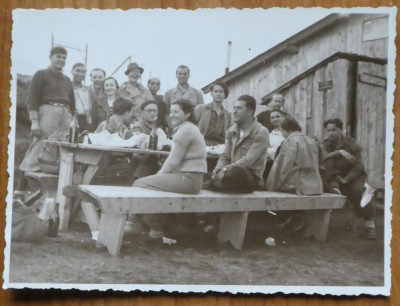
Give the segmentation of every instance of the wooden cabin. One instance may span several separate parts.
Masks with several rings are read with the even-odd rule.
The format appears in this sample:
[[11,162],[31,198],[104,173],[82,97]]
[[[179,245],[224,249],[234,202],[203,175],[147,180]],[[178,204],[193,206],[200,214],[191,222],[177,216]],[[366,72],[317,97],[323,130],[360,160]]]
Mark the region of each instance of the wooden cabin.
[[[228,85],[231,97],[224,102],[227,109],[232,109],[234,99],[244,94],[252,95],[260,104],[256,113],[265,110],[268,101],[274,93],[279,92],[285,96],[284,109],[298,121],[306,135],[322,140],[324,136],[323,122],[330,118],[341,118],[345,124],[344,132],[357,139],[363,149],[362,159],[368,174],[368,181],[374,188],[384,188],[386,107],[386,93],[388,42],[388,16],[380,14],[332,14],[323,19],[218,79]],[[203,88],[204,93],[208,92],[211,83]]]

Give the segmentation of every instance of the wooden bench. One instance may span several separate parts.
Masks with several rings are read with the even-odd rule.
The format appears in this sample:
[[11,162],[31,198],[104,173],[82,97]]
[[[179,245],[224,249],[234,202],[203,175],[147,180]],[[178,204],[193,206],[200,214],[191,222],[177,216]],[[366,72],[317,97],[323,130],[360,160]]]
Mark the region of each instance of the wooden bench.
[[38,186],[36,187],[40,188],[42,194],[47,198],[56,198],[58,183],[58,175],[51,174],[39,172],[25,172],[25,175],[28,180],[33,186]]
[[243,244],[246,228],[248,212],[255,211],[302,210],[307,210],[312,221],[306,229],[306,236],[313,236],[319,241],[325,241],[327,235],[331,210],[343,208],[346,197],[329,193],[318,196],[297,196],[292,194],[271,192],[255,192],[251,194],[224,194],[203,190],[197,195],[186,195],[152,190],[135,187],[122,187],[87,185],[80,185],[79,190],[83,201],[99,205],[101,209],[98,242],[106,246],[111,255],[118,255],[121,246],[127,214],[182,213],[222,212],[218,237],[219,242],[230,241],[235,248],[240,250]]

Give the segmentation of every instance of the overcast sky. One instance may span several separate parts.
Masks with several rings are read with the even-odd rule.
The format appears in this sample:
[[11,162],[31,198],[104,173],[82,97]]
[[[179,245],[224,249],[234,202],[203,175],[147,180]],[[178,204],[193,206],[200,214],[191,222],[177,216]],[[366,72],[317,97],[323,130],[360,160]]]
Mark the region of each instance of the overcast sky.
[[[132,56],[132,61],[137,62],[145,69],[141,81],[145,86],[149,77],[153,76],[161,78],[161,95],[169,88],[176,86],[175,70],[178,65],[185,64],[191,68],[190,86],[201,88],[224,74],[226,62],[228,41],[232,41],[231,61],[230,68],[234,69],[296,33],[328,15],[333,11],[318,9],[272,9],[268,10],[202,9],[194,11],[184,10],[144,10],[138,9],[126,11],[116,10],[65,10],[53,9],[44,11],[34,10],[14,10],[13,41],[13,72],[32,75],[38,70],[48,67],[52,33],[55,43],[72,47],[84,49],[88,44],[88,71],[96,67],[101,67],[110,75],[128,56]],[[77,51],[69,49],[64,73],[71,77],[70,71],[73,64],[77,62],[84,62],[84,56]],[[114,75],[120,83],[128,80],[124,74],[127,63]],[[90,84],[89,72],[86,78],[86,84]]]

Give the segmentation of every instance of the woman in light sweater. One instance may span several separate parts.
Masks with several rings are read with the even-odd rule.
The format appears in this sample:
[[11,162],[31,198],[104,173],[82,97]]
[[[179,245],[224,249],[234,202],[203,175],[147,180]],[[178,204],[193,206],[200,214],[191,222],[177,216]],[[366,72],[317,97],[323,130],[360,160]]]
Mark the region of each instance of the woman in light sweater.
[[173,141],[170,154],[157,174],[142,178],[136,180],[133,186],[164,191],[187,194],[196,194],[200,192],[203,180],[203,175],[207,172],[206,155],[206,146],[204,138],[195,124],[194,125],[193,107],[189,101],[183,100],[179,100],[171,105],[170,114],[170,119],[174,128],[173,135]]

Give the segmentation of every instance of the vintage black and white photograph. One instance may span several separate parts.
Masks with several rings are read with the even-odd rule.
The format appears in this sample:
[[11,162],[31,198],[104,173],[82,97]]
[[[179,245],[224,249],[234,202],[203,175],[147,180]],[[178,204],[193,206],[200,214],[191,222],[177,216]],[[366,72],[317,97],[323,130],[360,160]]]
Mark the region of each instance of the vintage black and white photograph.
[[73,288],[85,290],[99,289],[183,292],[292,293],[347,295],[389,295],[391,284],[390,259],[392,187],[393,117],[396,8],[326,9],[266,9],[128,10],[18,9],[13,11],[10,126],[9,145],[7,213],[4,288]]

